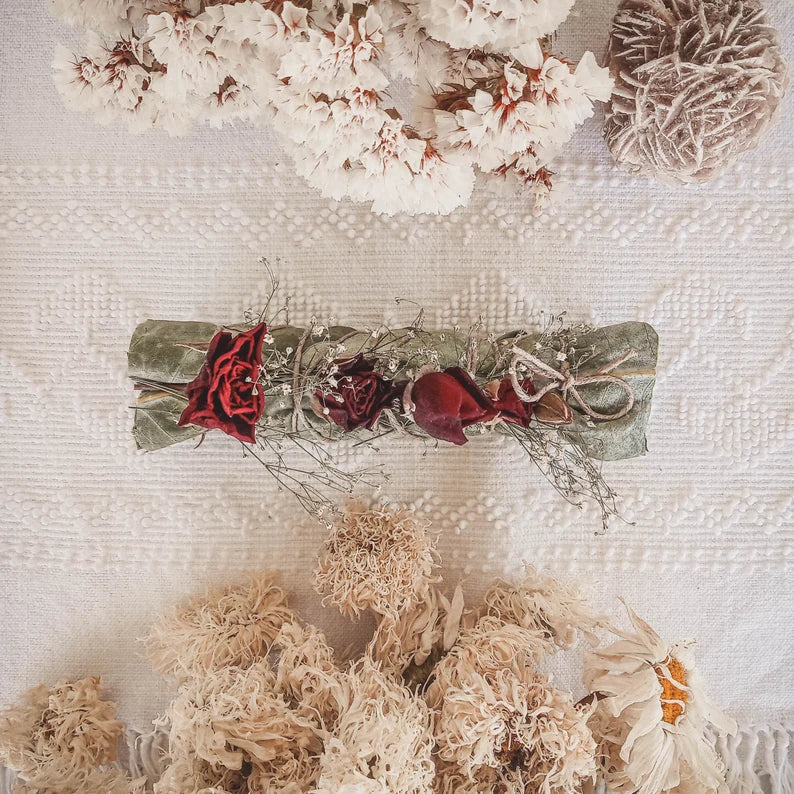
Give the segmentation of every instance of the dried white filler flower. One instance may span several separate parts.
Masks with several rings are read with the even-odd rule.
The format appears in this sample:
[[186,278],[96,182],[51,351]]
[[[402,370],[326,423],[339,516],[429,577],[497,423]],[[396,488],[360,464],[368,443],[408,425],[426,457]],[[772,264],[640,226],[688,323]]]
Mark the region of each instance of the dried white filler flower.
[[[121,117],[135,131],[158,126],[178,135],[204,120],[214,127],[239,120],[272,123],[286,140],[298,172],[326,196],[370,203],[374,212],[447,213],[468,202],[479,168],[495,186],[525,187],[540,205],[551,187],[550,163],[577,125],[592,114],[592,101],[607,98],[612,82],[588,52],[576,68],[545,51],[540,42],[567,17],[573,0],[376,0],[368,4],[255,0],[203,3],[193,0],[55,0],[55,11],[88,32],[84,51],[77,56],[59,48],[54,65],[56,86],[66,99],[104,124]],[[392,76],[405,77],[428,90],[419,120],[407,119],[392,105],[386,92]],[[458,91],[467,103],[451,109]]]
[[714,178],[731,166],[742,152],[754,147],[775,118],[788,83],[788,69],[776,31],[769,23],[759,0],[623,0],[613,22],[609,50],[610,69],[616,80],[615,92],[609,106],[604,129],[605,139],[616,162],[628,170],[675,182],[703,182]]
[[598,702],[591,724],[600,745],[603,762],[603,775],[610,789],[648,794],[666,792],[714,794],[727,794],[723,763],[715,751],[713,738],[706,733],[707,725],[713,726],[724,734],[733,734],[737,730],[734,721],[724,716],[707,698],[692,658],[691,641],[669,645],[646,623],[628,609],[634,632],[617,632],[623,638],[610,646],[585,655],[584,681]]

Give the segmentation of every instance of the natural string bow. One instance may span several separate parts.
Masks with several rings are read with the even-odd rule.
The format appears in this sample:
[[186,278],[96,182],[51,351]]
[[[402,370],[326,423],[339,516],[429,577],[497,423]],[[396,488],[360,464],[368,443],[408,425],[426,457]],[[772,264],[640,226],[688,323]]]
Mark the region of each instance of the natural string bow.
[[[518,347],[514,346],[511,351],[513,355],[509,371],[511,383],[515,392],[522,401],[535,404],[546,394],[553,391],[559,391],[564,401],[569,402],[569,396],[583,412],[592,419],[604,421],[616,420],[625,416],[632,410],[635,398],[631,387],[621,376],[609,374],[626,361],[636,355],[636,351],[631,349],[595,372],[585,375],[573,375],[568,361],[563,361],[559,370],[555,369],[536,357]],[[626,402],[620,410],[611,414],[604,414],[594,410],[580,395],[578,387],[596,383],[612,383],[620,387],[626,393]],[[540,375],[550,381],[533,394],[526,393],[519,382],[516,367],[517,362],[523,363],[532,375]]]

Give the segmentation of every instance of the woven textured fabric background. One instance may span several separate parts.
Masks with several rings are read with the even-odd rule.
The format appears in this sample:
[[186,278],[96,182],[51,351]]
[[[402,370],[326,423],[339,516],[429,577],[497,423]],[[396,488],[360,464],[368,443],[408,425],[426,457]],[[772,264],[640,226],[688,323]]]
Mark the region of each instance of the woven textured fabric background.
[[[598,603],[617,613],[618,593],[669,637],[697,636],[704,675],[716,700],[743,723],[769,726],[794,720],[794,360],[794,102],[789,94],[780,122],[758,150],[723,178],[704,187],[672,188],[629,176],[614,169],[600,135],[601,114],[584,124],[557,169],[568,190],[556,213],[534,218],[522,198],[496,199],[479,189],[468,208],[445,218],[376,218],[365,206],[325,201],[294,176],[288,157],[270,131],[248,127],[199,131],[180,139],[102,127],[64,107],[51,83],[50,62],[55,45],[75,37],[36,0],[0,3],[0,472],[4,488],[0,521],[0,702],[8,702],[28,686],[64,675],[102,673],[130,723],[142,729],[167,700],[167,691],[149,670],[136,641],[160,610],[187,594],[244,568],[280,568],[297,602],[345,645],[352,628],[319,605],[309,586],[310,569],[323,534],[232,440],[214,433],[195,451],[190,443],[149,455],[136,454],[130,433],[133,392],[125,376],[127,342],[136,323],[148,317],[232,321],[265,297],[269,284],[258,257],[275,259],[296,322],[333,315],[346,324],[410,321],[417,301],[426,308],[428,326],[483,320],[491,330],[542,323],[544,311],[602,324],[630,319],[650,321],[661,335],[659,372],[645,458],[606,465],[605,476],[621,492],[626,519],[600,535],[596,510],[579,511],[563,503],[508,438],[491,439],[420,455],[411,442],[383,441],[380,453],[339,447],[341,465],[386,463],[392,474],[387,494],[425,510],[438,529],[447,578],[475,594],[494,576],[518,572],[522,558],[583,583]],[[615,3],[610,0],[580,0],[559,39],[560,50],[577,57],[587,48],[602,56]],[[775,0],[768,8],[794,58],[794,4]]]

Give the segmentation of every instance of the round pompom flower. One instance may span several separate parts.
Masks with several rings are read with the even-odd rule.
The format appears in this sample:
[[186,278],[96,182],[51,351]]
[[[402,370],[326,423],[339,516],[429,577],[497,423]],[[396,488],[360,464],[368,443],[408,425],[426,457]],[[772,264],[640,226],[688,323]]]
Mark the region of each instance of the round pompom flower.
[[[426,700],[434,712],[434,731],[440,760],[446,766],[444,778],[457,768],[458,790],[511,792],[537,791],[546,794],[578,794],[584,781],[594,777],[596,744],[587,725],[592,707],[574,705],[570,694],[553,688],[546,677],[534,669],[526,647],[532,633],[517,626],[504,625],[494,618],[484,618],[473,628],[462,632],[455,646],[435,667],[432,682],[427,689]],[[442,785],[440,790],[452,790]]]
[[753,148],[777,115],[780,102],[788,84],[788,68],[780,47],[777,32],[769,25],[759,0],[623,0],[612,25],[609,59],[616,85],[604,126],[606,142],[617,164],[629,170],[673,182],[703,182],[714,178],[731,166],[742,152]]
[[270,575],[260,574],[241,583],[221,588],[203,597],[196,597],[162,617],[154,627],[147,639],[148,656],[156,672],[183,681],[193,677],[202,677],[215,670],[231,665],[245,667],[266,656],[282,626],[296,619],[294,613],[289,609],[284,591],[275,585]]
[[344,615],[355,616],[368,609],[380,615],[396,615],[424,596],[430,584],[437,580],[432,576],[438,564],[434,538],[427,531],[427,522],[417,517],[411,510],[383,507],[368,510],[362,504],[352,504],[333,526],[325,544],[325,552],[318,562],[313,575],[315,591],[324,596],[324,603],[336,605]]
[[116,761],[118,740],[125,726],[115,719],[116,704],[100,699],[101,681],[97,676],[76,681],[63,681],[50,688],[39,686],[28,691],[20,703],[0,715],[0,762],[19,773],[21,779],[29,782],[40,781],[43,786],[57,781],[64,791],[79,783],[90,769]]

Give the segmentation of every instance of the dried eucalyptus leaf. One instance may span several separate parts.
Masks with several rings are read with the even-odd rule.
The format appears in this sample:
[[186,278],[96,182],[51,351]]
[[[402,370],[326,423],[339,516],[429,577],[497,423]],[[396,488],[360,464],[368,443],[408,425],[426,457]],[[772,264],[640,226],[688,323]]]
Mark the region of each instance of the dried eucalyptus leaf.
[[212,323],[147,320],[137,326],[130,343],[128,354],[128,374],[130,378],[167,384],[178,384],[189,383],[197,376],[205,357],[205,352],[200,349],[192,349],[192,345],[200,346],[208,344],[218,330],[218,326]]
[[[651,326],[645,323],[631,322],[598,329],[580,337],[576,345],[595,345],[596,353],[586,364],[587,372],[596,371],[633,348],[635,354],[609,374],[619,375],[631,388],[634,394],[634,404],[630,412],[620,419],[602,422],[594,421],[594,428],[588,425],[583,415],[574,410],[575,421],[570,429],[576,433],[576,438],[593,458],[604,460],[619,460],[643,455],[647,450],[645,431],[651,408],[652,393],[655,385],[658,348],[658,336]],[[607,414],[617,412],[625,403],[626,396],[621,388],[613,384],[590,384],[579,388],[580,396],[597,412]]]
[[139,399],[135,409],[133,434],[138,448],[149,451],[160,449],[198,436],[203,432],[201,428],[193,426],[180,427],[177,423],[186,404],[185,400],[164,392],[145,392]]

